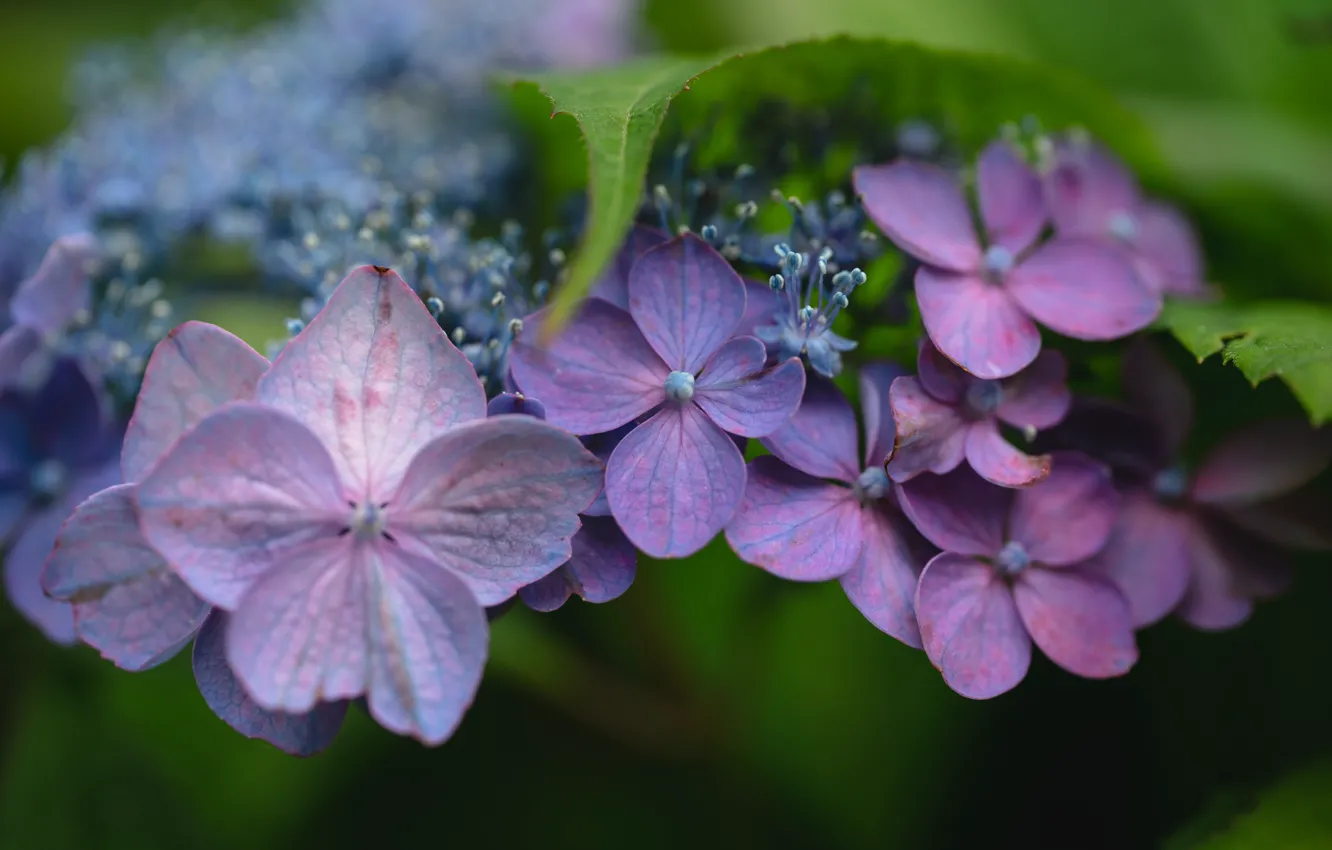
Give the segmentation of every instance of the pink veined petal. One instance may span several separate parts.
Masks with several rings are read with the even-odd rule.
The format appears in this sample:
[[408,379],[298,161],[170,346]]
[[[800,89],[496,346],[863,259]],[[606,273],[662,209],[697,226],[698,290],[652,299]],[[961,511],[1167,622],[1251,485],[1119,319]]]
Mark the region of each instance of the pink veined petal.
[[572,543],[573,554],[569,562],[541,580],[520,590],[519,594],[528,607],[543,612],[556,610],[574,594],[590,603],[604,603],[620,597],[632,584],[636,575],[637,551],[611,517],[584,517],[583,526],[574,537]]
[[148,669],[171,658],[193,638],[211,607],[194,595],[142,537],[133,496],[134,484],[123,484],[100,491],[83,502],[63,525],[41,579],[44,591],[53,598],[73,604],[77,636],[121,668],[133,671]]
[[903,519],[885,505],[868,505],[861,511],[863,544],[857,564],[839,579],[847,597],[869,622],[886,633],[913,648],[922,648],[921,636],[914,612],[914,597],[921,565],[912,552],[907,540],[908,530]]
[[1304,418],[1291,418],[1265,421],[1238,432],[1225,440],[1210,452],[1197,472],[1192,483],[1191,494],[1196,501],[1229,505],[1255,503],[1290,492],[1317,477],[1332,461],[1332,429],[1313,429]]
[[1093,241],[1061,238],[1045,243],[1010,271],[1005,279],[1005,287],[1022,309],[1038,322],[1066,336],[1087,340],[1108,340],[1123,337],[1149,326],[1160,313],[1162,306],[1161,294],[1152,291],[1139,280],[1126,254],[1117,248]]
[[1138,656],[1128,603],[1116,587],[1106,580],[1078,569],[1053,570],[1033,567],[1023,571],[1013,584],[1013,595],[1021,620],[1032,640],[1053,662],[1075,675],[1098,679],[1124,675],[1134,665]]
[[971,382],[975,379],[938,351],[928,338],[922,338],[918,344],[917,377],[925,390],[931,397],[945,404],[955,405],[961,402]]
[[1067,361],[1061,352],[1047,349],[1042,351],[1028,368],[1005,382],[1003,400],[997,411],[998,418],[1018,428],[1046,429],[1058,424],[1067,413],[1071,404],[1071,394],[1067,386]]
[[730,264],[705,242],[690,232],[647,251],[634,266],[629,278],[629,311],[648,343],[671,369],[697,373],[734,333],[745,315],[747,298],[745,286]]
[[[805,384],[805,370],[799,358],[790,358],[772,368],[730,380],[719,377],[709,381],[706,370],[692,400],[717,425],[729,433],[747,437],[760,437],[768,435],[789,421],[800,404]],[[710,362],[710,366],[736,349],[750,348],[751,341],[761,350],[762,343],[751,337],[741,337],[729,341]]]
[[904,484],[897,490],[899,503],[904,513],[920,533],[940,549],[961,555],[990,557],[996,554],[1004,544],[1005,524],[1013,492],[985,482],[966,466],[944,475],[921,475]]
[[1151,494],[1144,491],[1133,491],[1123,496],[1114,528],[1105,547],[1086,565],[1086,569],[1107,579],[1119,589],[1128,602],[1133,626],[1138,629],[1155,623],[1177,608],[1183,597],[1190,578],[1190,520],[1175,509],[1159,504]]
[[854,483],[862,471],[857,462],[856,449],[858,438],[855,417],[850,404],[837,386],[827,379],[816,375],[806,377],[804,394],[799,407],[787,422],[760,440],[767,449],[787,464],[812,476]]
[[415,453],[433,438],[454,425],[485,417],[486,397],[470,363],[450,341],[418,297],[394,271],[364,265],[348,274],[319,313],[283,350],[256,387],[255,400],[291,414],[317,435],[331,454],[341,477],[359,500],[383,501],[394,489]]
[[968,424],[955,408],[937,401],[927,393],[917,378],[903,377],[894,381],[888,394],[895,426],[895,445],[886,469],[891,479],[900,483],[908,481],[923,473],[945,474],[957,468],[965,458]]
[[405,546],[435,560],[460,577],[484,607],[500,603],[551,572],[571,557],[571,539],[579,528],[578,514],[592,503],[601,487],[602,463],[573,436],[545,422],[528,417],[510,416],[470,423],[450,431],[426,446],[416,457],[386,509],[388,531]]
[[696,391],[712,388],[723,388],[742,382],[763,370],[766,363],[767,353],[762,342],[753,336],[738,336],[727,341],[708,361],[696,378]]
[[1056,163],[1046,180],[1046,199],[1056,228],[1061,235],[1076,235],[1100,238],[1107,235],[1110,218],[1118,213],[1134,215],[1141,200],[1136,180],[1123,163],[1111,152],[1099,144],[1065,139],[1058,142],[1055,149]]
[[1177,613],[1190,625],[1202,630],[1224,630],[1240,625],[1251,615],[1254,599],[1269,597],[1283,589],[1289,577],[1289,566],[1281,552],[1274,547],[1264,545],[1239,531],[1229,531],[1222,525],[1195,515],[1189,525],[1190,582]]
[[1113,525],[1118,505],[1118,499],[1107,468],[1083,455],[1073,452],[1057,452],[1052,455],[1052,466],[1049,475],[1039,483],[1015,492],[1008,528],[1009,539],[1021,543],[1032,560],[1050,566],[1066,566],[1086,560],[1103,548]]
[[216,608],[204,624],[195,640],[192,660],[196,682],[207,705],[217,716],[238,732],[248,738],[263,740],[291,755],[311,756],[327,748],[341,728],[348,706],[348,701],[318,703],[308,714],[293,714],[267,711],[261,708],[248,696],[225,660],[225,643],[229,616]]
[[966,429],[965,442],[966,457],[971,466],[982,478],[996,485],[1012,488],[1026,487],[1044,480],[1050,472],[1051,460],[1049,455],[1027,455],[1008,442],[1000,433],[993,419],[971,423]]
[[1193,425],[1193,404],[1191,390],[1177,369],[1168,361],[1155,343],[1146,337],[1139,336],[1130,340],[1125,347],[1121,365],[1123,390],[1131,406],[1142,414],[1159,431],[1165,442],[1164,448],[1171,457],[1178,456]]
[[823,581],[839,577],[854,567],[860,557],[863,537],[860,507],[849,487],[824,482],[790,467],[774,457],[760,457],[750,463],[743,498],[725,533],[727,542],[741,559],[782,578],[797,581]]
[[235,336],[216,326],[200,322],[187,322],[172,330],[155,348],[148,362],[134,412],[127,429],[121,456],[122,471],[126,481],[139,481],[154,463],[171,448],[179,437],[222,404],[251,397],[260,378],[268,366],[268,361]]
[[670,237],[663,231],[641,224],[636,224],[630,230],[611,264],[603,273],[591,290],[590,295],[605,300],[626,312],[629,308],[628,283],[631,270],[636,261],[649,250],[668,241]]
[[915,289],[923,323],[931,341],[942,354],[975,376],[990,379],[1006,377],[1018,373],[1036,358],[1041,343],[1039,331],[1006,290],[971,274],[957,274],[922,266],[915,275]]
[[922,572],[915,596],[915,610],[925,651],[948,685],[959,694],[974,699],[988,699],[1009,691],[1024,678],[1030,665],[1031,641],[1020,619],[1010,590],[991,567],[974,559],[951,553],[943,553],[933,558]]
[[1202,256],[1197,237],[1191,224],[1177,208],[1161,202],[1147,201],[1139,206],[1136,216],[1136,237],[1134,244],[1148,283],[1164,294],[1197,297],[1210,294],[1202,275]]
[[953,176],[943,169],[932,164],[902,159],[886,165],[860,166],[853,171],[853,183],[869,217],[898,246],[926,264],[958,272],[972,272],[980,266],[982,253],[966,198]]
[[545,309],[524,319],[524,331],[514,343],[509,356],[510,369],[523,391],[542,401],[549,422],[579,435],[607,432],[641,416],[665,399],[664,382],[670,371],[645,340],[628,313],[595,299],[585,302],[569,325],[545,349],[536,345],[545,316]]
[[896,424],[890,401],[890,388],[897,379],[904,376],[904,370],[894,364],[886,362],[877,362],[863,365],[859,372],[860,397],[865,429],[865,467],[883,466],[895,450],[896,442]]
[[1043,229],[1047,218],[1042,183],[1035,171],[1027,164],[1008,142],[997,140],[987,145],[978,158],[976,169],[977,195],[980,212],[990,243],[1000,245],[1017,255],[1032,245]]
[[698,551],[731,521],[742,499],[746,481],[745,459],[733,440],[694,405],[665,406],[623,439],[611,456],[606,469],[606,492],[613,515],[630,540],[645,554],[658,558],[686,557]]
[[98,248],[96,238],[90,234],[80,233],[58,238],[48,249],[36,272],[18,286],[10,303],[10,312],[16,324],[32,328],[41,334],[57,333],[67,328],[78,314],[90,310],[92,296],[89,266],[97,257]]
[[248,585],[281,559],[284,550],[316,538],[336,535],[352,516],[334,461],[316,435],[295,418],[279,410],[246,402],[234,402],[217,410],[184,435],[136,487],[142,533],[195,593],[218,608],[234,609]]

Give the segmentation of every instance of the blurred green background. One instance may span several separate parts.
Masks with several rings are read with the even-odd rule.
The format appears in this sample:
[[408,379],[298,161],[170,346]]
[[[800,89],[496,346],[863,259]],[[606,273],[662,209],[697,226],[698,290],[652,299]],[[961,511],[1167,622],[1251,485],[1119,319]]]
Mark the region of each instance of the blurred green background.
[[[869,627],[834,586],[793,586],[768,577],[715,545],[688,562],[641,563],[639,583],[611,606],[572,603],[552,616],[514,610],[495,624],[491,665],[475,705],[452,742],[433,751],[390,735],[356,712],[330,752],[301,761],[236,735],[209,714],[193,685],[186,657],[139,676],[120,673],[88,651],[55,649],[0,605],[0,848],[286,848],[302,846],[945,848],[986,845],[1043,848],[1332,848],[1332,634],[1332,573],[1326,560],[1308,560],[1291,591],[1237,631],[1209,636],[1169,622],[1141,634],[1142,661],[1128,678],[1103,684],[1078,680],[1039,660],[1017,692],[977,704],[951,694],[923,657]],[[644,13],[656,43],[669,49],[713,49],[844,30],[1005,53],[1071,69],[1117,90],[1154,128],[1182,199],[1201,224],[1212,271],[1242,294],[1332,298],[1332,2],[1310,0],[659,0]],[[244,0],[200,6],[141,0],[48,0],[0,11],[0,153],[7,161],[58,134],[68,119],[61,96],[66,63],[90,42],[147,35],[166,21],[253,22],[280,10],[271,0]],[[1215,434],[1263,413],[1297,411],[1282,386],[1248,387],[1234,369],[1212,362],[1189,371],[1206,403],[1206,430]],[[209,316],[258,342],[279,332],[282,310],[225,299],[208,306]]]

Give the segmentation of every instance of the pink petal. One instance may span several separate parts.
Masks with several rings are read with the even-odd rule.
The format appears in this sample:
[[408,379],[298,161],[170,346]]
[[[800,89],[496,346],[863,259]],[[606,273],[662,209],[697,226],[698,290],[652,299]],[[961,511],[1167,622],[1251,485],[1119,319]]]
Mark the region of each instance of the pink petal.
[[486,397],[471,365],[449,340],[421,301],[395,272],[379,267],[361,266],[346,277],[314,320],[282,350],[258,385],[255,400],[290,413],[316,434],[331,454],[341,479],[350,487],[355,500],[383,501],[396,487],[411,458],[429,441],[454,425],[485,417]]
[[508,363],[520,388],[545,404],[548,422],[582,435],[609,431],[636,418],[665,400],[664,381],[670,371],[647,343],[628,313],[595,299],[585,302],[572,322],[545,349],[536,345],[545,315],[544,309],[524,320],[524,331],[512,347]]
[[1140,629],[1159,621],[1178,606],[1185,592],[1190,576],[1190,521],[1175,509],[1159,504],[1151,494],[1144,491],[1134,491],[1123,495],[1115,524],[1107,544],[1087,565],[1088,570],[1109,580],[1120,590],[1128,602],[1133,626]]
[[147,669],[170,659],[192,639],[211,607],[195,596],[142,537],[133,496],[134,484],[123,484],[100,491],[82,503],[63,525],[42,577],[43,589],[53,598],[73,604],[77,636],[117,665],[131,671]]
[[1202,275],[1202,256],[1197,236],[1190,222],[1174,207],[1161,202],[1149,201],[1139,207],[1136,214],[1137,235],[1134,243],[1145,279],[1154,289],[1165,294],[1198,297],[1210,294]]
[[1051,459],[1049,455],[1026,455],[1008,442],[1000,433],[994,420],[973,422],[966,430],[965,441],[966,457],[972,468],[984,479],[999,486],[1013,488],[1030,486],[1046,478],[1050,471]]
[[623,310],[629,310],[628,281],[632,266],[649,250],[667,241],[671,238],[663,231],[637,223],[626,236],[612,263],[603,273],[593,287],[590,295],[605,300]]
[[1139,336],[1130,340],[1125,347],[1122,362],[1122,382],[1125,394],[1132,407],[1143,415],[1158,430],[1165,441],[1165,449],[1172,459],[1179,454],[1193,425],[1193,407],[1191,390],[1179,372],[1164,356],[1157,345],[1146,337]]
[[896,380],[904,375],[904,370],[892,363],[878,362],[865,364],[859,371],[860,400],[863,413],[866,437],[865,450],[865,467],[883,466],[895,450],[896,440],[896,424],[890,401],[890,389]]
[[624,438],[612,454],[606,469],[606,492],[612,513],[628,537],[643,553],[655,558],[684,557],[698,551],[731,521],[745,490],[746,472],[743,456],[732,439],[694,405],[667,405]]
[[10,312],[16,324],[31,328],[44,335],[64,331],[79,313],[90,311],[92,297],[89,265],[96,260],[98,249],[97,241],[91,234],[79,233],[58,238],[47,250],[37,271],[18,286],[10,303]]
[[803,398],[796,412],[785,424],[762,439],[762,444],[775,455],[789,465],[812,476],[854,483],[862,471],[857,461],[856,450],[858,439],[855,417],[850,404],[837,386],[827,379],[814,375],[807,377]]
[[734,334],[746,311],[746,290],[739,276],[725,259],[696,235],[688,233],[650,250],[635,264],[629,278],[629,310],[646,340],[671,369],[697,373],[714,353]]
[[942,474],[953,471],[965,458],[967,423],[955,408],[937,401],[927,393],[918,378],[904,377],[894,381],[888,394],[896,430],[896,446],[886,469],[892,480],[900,483],[910,480],[924,472]]
[[1128,603],[1114,585],[1104,579],[1076,570],[1052,570],[1035,567],[1023,571],[1013,585],[1013,596],[1022,621],[1033,642],[1055,663],[1071,673],[1088,678],[1108,678],[1126,674],[1138,658]]
[[1047,202],[1056,228],[1061,235],[1079,235],[1099,238],[1107,235],[1110,218],[1117,213],[1134,214],[1140,201],[1139,189],[1135,178],[1115,155],[1099,144],[1062,140],[1056,147],[1056,164],[1046,180]]
[[921,563],[913,554],[907,538],[911,533],[900,516],[883,505],[872,505],[861,510],[863,548],[855,567],[840,577],[840,582],[850,601],[871,624],[909,646],[922,648],[921,636],[914,612],[914,599]]
[[931,661],[942,673],[947,684],[958,693],[971,699],[989,699],[1012,689],[1024,678],[1030,664],[1031,642],[1021,621],[1010,590],[988,565],[958,554],[944,553],[932,559],[922,572],[915,596],[915,609],[924,649]]
[[841,576],[855,565],[861,554],[862,528],[860,507],[849,488],[824,482],[791,468],[774,457],[760,457],[750,463],[743,498],[725,533],[727,542],[741,559],[782,578],[798,581],[823,581]]
[[1024,251],[1034,243],[1044,227],[1047,217],[1041,181],[1036,173],[1006,141],[996,140],[987,145],[978,158],[976,169],[977,193],[981,217],[991,244],[1001,245],[1015,255]]
[[729,341],[708,364],[713,373],[704,372],[693,400],[723,431],[745,437],[760,437],[768,435],[789,421],[800,404],[805,384],[805,370],[799,358],[791,358],[769,370],[747,373],[744,377],[728,378],[748,355],[735,356],[741,349],[750,349],[746,354],[753,354],[755,345],[761,352],[763,344],[753,337],[741,337]]
[[940,353],[927,338],[922,338],[918,344],[917,377],[928,394],[942,403],[953,405],[960,403],[974,378]]
[[133,482],[143,478],[151,466],[175,444],[179,437],[222,404],[251,397],[260,378],[268,366],[268,361],[235,336],[214,325],[198,322],[188,322],[172,330],[155,348],[149,360],[125,438],[121,456],[122,470],[126,481]]
[[1088,559],[1105,545],[1116,516],[1118,501],[1107,468],[1079,453],[1059,452],[1054,454],[1051,472],[1042,482],[1015,492],[1008,528],[1009,539],[1021,543],[1033,561],[1052,566],[1065,566]]
[[1067,362],[1063,354],[1054,350],[1047,349],[1042,351],[1027,369],[1005,382],[1004,398],[997,411],[999,418],[1013,426],[1022,429],[1028,428],[1043,429],[1057,425],[1067,413],[1071,404],[1071,394],[1067,386]]
[[869,217],[898,247],[927,264],[954,271],[967,272],[980,267],[982,253],[966,198],[953,176],[938,166],[916,161],[900,159],[888,165],[860,166],[853,171],[853,183]]
[[1006,278],[1006,289],[1021,307],[1035,320],[1063,335],[1084,340],[1107,340],[1120,338],[1147,327],[1156,319],[1162,308],[1161,296],[1141,284],[1126,255],[1117,249],[1097,242],[1068,239],[1058,239],[1042,245],[1015,267]]
[[1040,349],[1040,332],[1004,289],[973,275],[950,273],[922,266],[915,275],[916,293],[923,323],[931,341],[950,360],[980,378],[1002,378],[1019,372],[1033,361]]
[[589,506],[601,487],[602,465],[575,437],[545,422],[528,417],[512,415],[463,425],[445,434],[421,449],[386,508],[389,532],[403,543],[433,558],[461,578],[484,607],[500,603],[570,559],[571,541],[579,526],[577,514]]
[[1292,418],[1264,421],[1234,434],[1211,451],[1194,477],[1191,494],[1199,502],[1233,504],[1254,503],[1290,492],[1317,477],[1332,460],[1332,430],[1312,428],[1305,419]]
[[281,559],[285,549],[325,536],[333,537],[352,515],[333,460],[313,432],[285,412],[246,402],[233,402],[210,415],[183,436],[136,487],[141,526],[147,542],[159,551],[196,594],[219,608],[233,609],[250,583]]
[[902,485],[898,490],[899,501],[903,511],[919,532],[940,549],[961,555],[991,557],[1001,549],[1005,541],[1005,524],[1013,492],[987,483],[965,466],[945,475],[921,475]]

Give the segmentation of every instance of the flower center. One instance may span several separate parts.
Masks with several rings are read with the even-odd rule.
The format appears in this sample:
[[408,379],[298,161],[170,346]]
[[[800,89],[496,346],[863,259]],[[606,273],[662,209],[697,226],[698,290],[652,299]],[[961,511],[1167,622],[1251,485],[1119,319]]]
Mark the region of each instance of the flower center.
[[1017,575],[1028,567],[1031,563],[1031,558],[1021,543],[1016,541],[1009,541],[1002,548],[995,559],[995,566],[1003,573],[1010,576]]
[[1011,250],[1001,245],[991,245],[986,250],[984,256],[984,268],[991,279],[999,278],[1008,273],[1013,267],[1015,258]]
[[29,478],[29,487],[34,497],[40,500],[51,500],[56,498],[64,492],[68,481],[68,470],[59,460],[47,459],[40,463],[31,470]]
[[1122,241],[1131,242],[1136,238],[1138,230],[1137,222],[1133,215],[1125,211],[1117,211],[1109,216],[1107,223],[1107,229],[1111,236]]
[[890,480],[883,466],[871,466],[863,471],[858,478],[855,487],[862,500],[877,500],[886,497],[890,488]]
[[1188,478],[1186,472],[1179,467],[1173,467],[1157,472],[1152,481],[1153,492],[1161,501],[1177,501],[1185,495],[1188,485]]
[[386,505],[379,505],[369,502],[364,502],[359,504],[354,504],[352,514],[348,523],[348,529],[358,540],[369,541],[382,536],[388,539],[392,539],[386,530],[387,520]]
[[672,371],[666,378],[664,384],[665,393],[670,400],[681,403],[690,401],[694,396],[695,379],[692,373],[682,371]]
[[971,383],[966,392],[965,403],[975,414],[985,416],[993,413],[1001,405],[1003,398],[1003,389],[1001,383],[996,380],[976,380]]

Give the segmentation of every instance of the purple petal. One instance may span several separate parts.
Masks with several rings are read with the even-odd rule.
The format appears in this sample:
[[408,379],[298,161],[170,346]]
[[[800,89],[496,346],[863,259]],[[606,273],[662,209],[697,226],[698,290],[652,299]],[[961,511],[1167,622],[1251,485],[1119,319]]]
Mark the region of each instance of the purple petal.
[[816,477],[854,483],[862,471],[857,461],[856,452],[858,440],[855,417],[850,404],[837,386],[827,379],[819,376],[808,376],[800,406],[787,422],[760,441],[766,448],[790,466]]
[[900,516],[883,505],[872,505],[862,510],[862,530],[863,546],[856,566],[840,578],[841,586],[851,602],[871,624],[909,646],[922,648],[921,636],[914,612],[914,597],[921,566],[908,543],[907,535],[911,533]]
[[935,399],[947,405],[955,405],[961,402],[967,390],[974,378],[939,352],[928,338],[922,338],[918,344],[917,377],[927,393]]
[[1210,295],[1202,276],[1202,256],[1197,237],[1190,222],[1174,207],[1160,202],[1145,202],[1137,209],[1136,222],[1137,233],[1134,244],[1139,262],[1138,267],[1145,281],[1154,289],[1165,294],[1196,297]]
[[951,273],[922,266],[915,275],[915,288],[923,323],[931,341],[942,354],[975,376],[989,379],[1006,377],[1020,371],[1033,361],[1040,349],[1040,332],[1005,290],[973,275]]
[[754,361],[754,356],[763,352],[763,343],[752,337],[740,337],[728,341],[711,361],[701,377],[693,401],[723,430],[743,437],[760,437],[768,435],[788,422],[800,404],[806,379],[804,367],[798,358],[791,358],[767,370],[756,372],[745,371]]
[[999,418],[1017,428],[1046,429],[1058,424],[1068,412],[1072,397],[1067,386],[1067,361],[1061,352],[1047,349],[1042,351],[1027,369],[1005,382],[1003,400],[997,411]]
[[255,400],[290,413],[316,434],[331,454],[341,479],[354,490],[355,498],[382,501],[394,490],[416,451],[451,426],[485,417],[486,397],[470,363],[448,339],[424,305],[396,273],[380,267],[362,266],[347,275],[315,319],[282,350],[258,385]]
[[859,377],[860,398],[866,434],[865,467],[884,465],[895,450],[896,440],[896,424],[890,401],[890,389],[896,380],[904,375],[904,371],[895,364],[883,362],[865,364],[860,370]]
[[246,402],[233,402],[210,415],[183,436],[136,487],[141,526],[147,542],[159,551],[196,594],[217,607],[233,610],[250,583],[281,558],[283,550],[321,536],[336,534],[351,515],[333,459],[312,431],[282,411]]
[[25,365],[31,356],[42,348],[42,337],[36,330],[23,325],[15,325],[5,330],[0,336],[0,388],[11,386],[18,382]]
[[1216,510],[1230,523],[1258,537],[1281,547],[1323,552],[1332,551],[1332,529],[1327,520],[1332,511],[1325,499],[1306,490],[1302,490],[1257,504],[1249,504],[1216,506]]
[[1191,391],[1180,373],[1164,356],[1155,343],[1142,335],[1129,341],[1125,347],[1121,365],[1124,392],[1131,406],[1155,427],[1164,443],[1162,448],[1171,459],[1177,456],[1192,428],[1193,420],[1193,405]]
[[562,565],[551,573],[535,582],[518,590],[518,596],[529,609],[542,613],[550,613],[562,607],[573,596],[573,587],[571,579]]
[[887,467],[888,475],[898,483],[908,481],[925,472],[944,474],[958,467],[965,458],[967,423],[955,408],[939,402],[927,393],[918,378],[904,377],[894,381],[888,395],[896,428],[896,446]]
[[543,420],[547,418],[544,405],[537,398],[528,397],[520,393],[505,392],[498,395],[489,401],[487,407],[487,416],[508,415],[526,415]]
[[623,439],[612,455],[606,469],[606,491],[612,513],[628,537],[644,553],[657,558],[684,557],[698,551],[730,522],[741,500],[747,479],[743,456],[734,441],[694,405],[667,405]]
[[586,301],[570,324],[544,349],[531,342],[540,338],[545,310],[525,319],[524,331],[512,347],[509,360],[511,370],[522,389],[543,401],[550,422],[578,434],[604,433],[633,420],[665,400],[664,385],[669,369],[648,345],[628,313],[596,299]]
[[1149,326],[1161,312],[1162,297],[1144,286],[1139,280],[1125,254],[1117,249],[1097,242],[1058,238],[1039,247],[1006,275],[1006,289],[1021,307],[1035,320],[1063,335],[1083,340],[1108,340],[1123,337]]
[[853,183],[869,217],[900,248],[925,263],[945,269],[964,272],[976,270],[981,263],[982,253],[966,198],[951,174],[936,165],[900,159],[887,165],[857,167],[853,173]]
[[1217,446],[1208,454],[1193,480],[1191,494],[1199,502],[1231,504],[1255,503],[1290,492],[1317,477],[1332,460],[1332,430],[1324,429],[1314,430],[1305,419],[1292,418],[1265,421],[1234,434]]
[[37,271],[19,285],[10,303],[10,312],[16,324],[32,328],[42,335],[60,332],[69,326],[77,315],[90,309],[92,297],[89,266],[96,259],[98,248],[95,236],[80,233],[58,238],[48,249]]
[[[634,422],[610,432],[586,436],[581,439],[583,443],[604,466],[620,441],[637,426]],[[582,511],[583,517],[608,517],[612,514],[605,494],[603,474],[603,485],[597,496],[589,506]]]
[[978,158],[976,169],[977,195],[981,217],[991,244],[1001,245],[1015,255],[1024,251],[1034,243],[1044,227],[1047,217],[1041,180],[1007,141],[997,140],[987,145]]
[[194,644],[193,665],[196,682],[207,705],[217,716],[245,737],[261,739],[292,755],[311,756],[328,747],[342,726],[348,706],[346,701],[320,703],[310,712],[302,715],[265,711],[248,696],[226,662],[225,645],[229,615],[219,610],[214,610],[202,627]]
[[1177,613],[1191,625],[1202,630],[1225,630],[1239,625],[1250,617],[1253,606],[1252,600],[1273,595],[1283,588],[1289,576],[1289,567],[1281,553],[1238,531],[1197,517],[1189,524],[1190,582]]
[[1126,674],[1138,658],[1128,603],[1114,585],[1104,579],[1075,569],[1055,570],[1033,567],[1022,572],[1014,583],[1013,596],[1022,621],[1033,642],[1056,664],[1074,674],[1088,678],[1108,678]]
[[861,509],[850,488],[825,482],[790,467],[774,457],[760,457],[750,463],[742,501],[726,530],[726,541],[741,559],[782,578],[798,581],[822,581],[839,577],[855,566],[861,555],[862,537]]
[[941,549],[961,555],[989,557],[995,555],[1005,543],[1005,524],[1013,492],[987,483],[965,466],[945,475],[921,475],[902,485],[897,491],[901,507],[914,526],[929,540]]
[[1087,565],[1087,569],[1111,581],[1125,597],[1129,605],[1132,623],[1136,629],[1158,622],[1178,606],[1185,592],[1190,577],[1189,520],[1175,509],[1159,504],[1151,494],[1140,490],[1124,494],[1115,524],[1107,544]]
[[268,367],[268,361],[235,336],[214,325],[198,322],[188,322],[172,330],[155,348],[148,362],[134,412],[126,432],[121,456],[123,476],[128,483],[142,479],[152,465],[174,445],[182,435],[223,403],[251,398],[260,377]]
[[388,530],[406,546],[414,544],[460,577],[483,606],[495,605],[554,570],[571,556],[570,540],[579,528],[577,514],[590,505],[601,487],[602,464],[572,435],[537,419],[516,416],[490,419],[457,427],[426,446],[410,465],[399,489],[388,501]]
[[546,577],[520,590],[519,595],[532,610],[544,612],[556,610],[574,593],[589,603],[603,603],[618,598],[631,586],[636,575],[637,551],[611,517],[585,517],[581,528],[572,540],[573,555],[568,562]]
[[785,296],[774,293],[767,283],[745,279],[743,280],[746,291],[746,309],[740,323],[734,332],[735,336],[756,336],[756,329],[761,326],[773,324],[774,314],[780,310],[785,311]]
[[974,699],[988,699],[1012,689],[1024,678],[1030,664],[1031,644],[1008,587],[987,564],[957,554],[943,553],[932,559],[922,572],[915,596],[915,609],[924,648],[931,661],[942,673],[947,684],[959,694]]
[[1054,453],[1051,471],[1043,481],[1030,487],[1016,491],[1008,527],[1009,539],[1021,543],[1033,561],[1052,566],[1064,566],[1087,560],[1104,546],[1114,522],[1118,501],[1107,468],[1083,455],[1072,452]]
[[626,236],[612,263],[593,286],[590,295],[605,300],[623,310],[629,310],[628,281],[632,266],[649,250],[667,241],[671,238],[663,231],[637,223]]
[[1026,455],[1008,442],[1000,433],[994,420],[973,422],[966,428],[965,443],[966,457],[972,468],[985,480],[1003,487],[1016,488],[1033,485],[1047,477],[1051,467],[1050,455]]
[[192,593],[142,537],[133,496],[134,484],[123,484],[100,491],[82,503],[62,527],[42,577],[42,586],[50,597],[73,604],[77,636],[121,668],[133,671],[148,669],[171,658],[191,640],[211,608]]
[[1057,230],[1063,235],[1102,237],[1106,235],[1111,217],[1117,214],[1134,214],[1141,199],[1135,178],[1114,154],[1097,143],[1063,140],[1056,145],[1056,162],[1047,179],[1047,202]]

